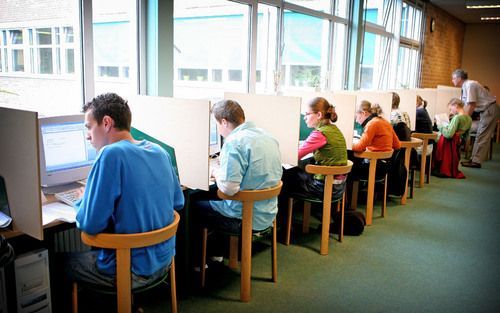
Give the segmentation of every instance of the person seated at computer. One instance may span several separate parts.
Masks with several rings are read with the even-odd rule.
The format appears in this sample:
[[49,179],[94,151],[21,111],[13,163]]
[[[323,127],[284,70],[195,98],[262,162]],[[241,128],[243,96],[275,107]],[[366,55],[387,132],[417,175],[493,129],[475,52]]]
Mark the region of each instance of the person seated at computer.
[[[259,190],[276,186],[281,179],[282,173],[282,164],[278,141],[263,129],[256,127],[254,123],[245,121],[245,114],[239,103],[233,100],[224,100],[215,104],[211,111],[215,118],[219,134],[225,139],[219,155],[219,167],[212,173],[216,182],[217,188],[225,194],[234,195],[240,190]],[[210,229],[216,229],[234,233],[240,232],[242,216],[242,203],[238,201],[222,200],[206,200],[198,198],[192,205],[197,228],[206,227]],[[278,211],[277,198],[255,202],[253,212],[253,230],[258,231],[263,230],[271,226]],[[212,250],[210,255],[219,257],[223,255],[219,245],[213,245],[208,246]],[[193,244],[198,244],[198,237]]]
[[[337,115],[333,106],[324,98],[318,97],[311,100],[308,105],[304,118],[307,127],[314,129],[307,138],[300,146],[298,155],[299,160],[303,158],[308,154],[313,153],[313,162],[318,165],[335,166],[347,165],[347,151],[345,138],[339,128],[334,124],[337,120]],[[284,171],[283,176],[283,186],[281,194],[284,198],[295,193],[305,197],[316,198],[323,199],[324,181],[323,175],[314,175],[306,173],[301,167],[294,167]],[[334,183],[332,193],[332,199],[336,200],[342,197],[346,183],[346,175],[338,175],[334,177]]]
[[472,120],[469,114],[466,113],[464,109],[464,104],[460,99],[454,98],[450,100],[448,105],[450,113],[454,116],[449,123],[440,123],[437,125],[439,130],[439,137],[433,160],[434,161],[432,174],[441,177],[466,178],[458,168],[460,157],[460,148],[461,140],[467,136],[472,124]]
[[[416,100],[416,114],[415,133],[433,133],[433,123],[425,107],[427,102],[419,95],[417,95]],[[430,141],[427,150],[427,155],[429,155],[433,152],[434,141]],[[418,147],[414,150],[416,150],[419,156],[422,152],[422,147]]]
[[407,141],[411,140],[411,124],[409,116],[407,112],[402,112],[399,110],[400,98],[398,94],[392,91],[392,107],[390,116],[390,120],[393,127],[399,139],[403,141]]
[[[169,155],[160,146],[146,140],[136,141],[131,135],[131,112],[126,101],[115,93],[108,93],[98,96],[83,106],[85,117],[85,125],[88,130],[87,138],[98,151],[98,155],[89,174],[85,190],[81,198],[75,205],[77,211],[76,222],[77,227],[86,233],[95,234],[104,232],[113,233],[140,233],[162,228],[173,222],[173,210],[181,209],[184,204],[184,198],[178,178],[173,168]],[[91,283],[112,287],[115,285],[116,261],[114,250],[98,249],[87,252],[70,254],[65,263],[65,275],[72,281]],[[175,252],[175,239],[172,238],[160,244],[150,247],[131,250],[132,288],[146,285],[163,275]]]
[[[381,116],[382,112],[380,105],[371,103],[365,100],[360,103],[356,112],[356,120],[364,129],[363,134],[359,141],[353,143],[352,148],[352,152],[361,152],[366,151],[379,152],[400,149],[401,144],[391,124]],[[368,174],[369,164],[367,160],[356,158],[349,153],[349,157],[353,162],[352,175],[352,179],[368,178]],[[377,165],[376,176],[380,178],[386,175],[388,168],[388,163],[378,160]]]

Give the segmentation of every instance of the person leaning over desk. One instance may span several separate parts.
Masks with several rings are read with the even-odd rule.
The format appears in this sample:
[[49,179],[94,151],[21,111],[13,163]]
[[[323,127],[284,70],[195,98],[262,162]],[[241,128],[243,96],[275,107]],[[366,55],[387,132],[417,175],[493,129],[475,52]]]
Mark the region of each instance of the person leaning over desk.
[[488,92],[483,86],[476,81],[468,79],[468,74],[462,69],[456,69],[452,74],[452,83],[457,87],[461,87],[462,94],[461,99],[466,106],[466,112],[471,115],[475,112],[480,113],[480,118],[472,152],[472,158],[461,163],[464,167],[480,168],[482,162],[486,160],[489,148],[491,138],[494,132],[496,124],[496,119],[500,116],[500,111],[495,97]]
[[[76,221],[77,227],[86,233],[95,234],[104,232],[111,233],[137,233],[146,232],[165,227],[174,220],[173,210],[181,209],[184,204],[184,198],[178,178],[172,166],[169,155],[159,146],[146,140],[136,141],[131,135],[131,113],[127,102],[115,93],[108,93],[98,96],[82,107],[85,117],[85,125],[88,130],[87,138],[98,151],[98,155],[89,174],[85,190],[81,198],[75,205],[77,210]],[[116,267],[115,251],[105,249],[99,249],[86,252],[70,254],[65,261],[65,275],[72,281],[91,283],[112,287],[115,283]],[[132,284],[133,288],[145,285],[163,275],[175,252],[175,237],[160,244],[149,247],[132,250],[131,258]]]
[[[245,121],[245,115],[243,110],[237,102],[232,100],[224,100],[215,104],[211,110],[215,118],[218,131],[225,139],[219,155],[219,166],[212,174],[216,181],[217,188],[225,194],[232,196],[240,190],[256,190],[265,189],[276,186],[281,179],[282,174],[281,157],[277,140],[261,128],[256,127],[254,123]],[[224,200],[199,200],[192,202],[193,210],[197,227],[207,227],[211,230],[215,228],[233,233],[240,232],[242,217],[242,203],[238,201]],[[252,228],[257,231],[263,230],[271,226],[278,211],[276,199],[258,201],[254,203]],[[222,256],[221,251],[212,251],[212,255]]]
[[[337,126],[333,123],[337,121],[337,115],[333,106],[324,98],[318,97],[311,100],[308,105],[308,110],[303,117],[307,126],[314,129],[299,148],[298,158],[301,159],[309,153],[313,153],[314,162],[319,165],[334,166],[341,166],[347,164],[347,151],[345,138]],[[291,194],[299,194],[307,197],[318,198],[322,199],[324,187],[324,177],[320,175],[314,175],[306,173],[301,167],[294,167],[284,171],[282,180],[283,180],[282,196],[287,198]],[[346,175],[335,175],[332,193],[332,200],[337,200],[342,197],[346,183]]]

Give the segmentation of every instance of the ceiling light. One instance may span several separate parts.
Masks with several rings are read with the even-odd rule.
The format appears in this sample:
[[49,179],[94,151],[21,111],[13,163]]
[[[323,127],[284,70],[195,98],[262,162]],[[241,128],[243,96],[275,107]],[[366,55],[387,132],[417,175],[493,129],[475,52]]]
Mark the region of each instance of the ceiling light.
[[494,4],[490,5],[466,5],[467,9],[487,9],[500,8],[500,4]]
[[492,17],[481,17],[481,20],[486,21],[500,21],[500,17],[498,16],[494,16]]

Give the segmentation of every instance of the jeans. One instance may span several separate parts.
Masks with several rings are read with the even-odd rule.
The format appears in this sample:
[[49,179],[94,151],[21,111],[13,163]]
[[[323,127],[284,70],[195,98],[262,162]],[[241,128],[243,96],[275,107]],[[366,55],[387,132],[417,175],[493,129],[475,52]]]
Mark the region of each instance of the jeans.
[[[96,262],[99,250],[93,250],[86,252],[81,252],[67,253],[65,256],[65,261],[64,263],[66,276],[70,281],[87,283],[99,285],[107,287],[116,287],[116,276],[111,276],[107,274],[101,273],[97,267]],[[166,267],[160,270],[147,277],[140,276],[132,273],[132,289],[145,286],[153,282],[166,274]]]

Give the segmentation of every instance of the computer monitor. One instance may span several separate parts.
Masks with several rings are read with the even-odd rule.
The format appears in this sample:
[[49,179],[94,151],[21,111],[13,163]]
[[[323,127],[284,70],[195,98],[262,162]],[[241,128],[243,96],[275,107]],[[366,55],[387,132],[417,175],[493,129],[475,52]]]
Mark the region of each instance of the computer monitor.
[[220,152],[221,146],[221,139],[219,134],[217,130],[216,120],[213,115],[212,113],[210,116],[210,129],[209,148],[209,152],[210,156],[212,156]]
[[39,118],[40,138],[39,137],[40,158],[41,185],[47,187],[67,184],[87,178],[88,173],[96,157],[97,152],[86,138],[86,129],[84,125],[84,114]]

